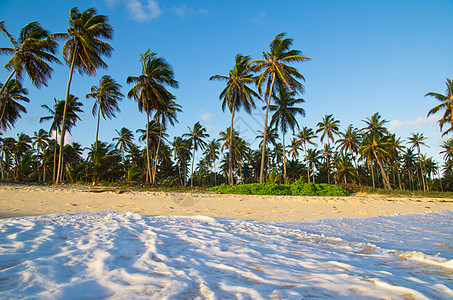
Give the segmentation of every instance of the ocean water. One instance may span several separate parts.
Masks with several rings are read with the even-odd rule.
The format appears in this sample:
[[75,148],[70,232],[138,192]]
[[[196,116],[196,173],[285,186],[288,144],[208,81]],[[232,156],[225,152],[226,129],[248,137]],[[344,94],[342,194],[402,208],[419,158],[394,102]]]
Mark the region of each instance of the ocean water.
[[304,222],[261,223],[244,220],[218,219],[203,216],[191,217],[159,216],[149,217],[129,213],[121,214],[108,212],[65,214],[7,219],[0,220],[0,298],[5,299],[122,299],[126,298],[159,299],[352,299],[453,299],[453,211],[441,211],[410,215],[395,215],[353,219],[332,219]]

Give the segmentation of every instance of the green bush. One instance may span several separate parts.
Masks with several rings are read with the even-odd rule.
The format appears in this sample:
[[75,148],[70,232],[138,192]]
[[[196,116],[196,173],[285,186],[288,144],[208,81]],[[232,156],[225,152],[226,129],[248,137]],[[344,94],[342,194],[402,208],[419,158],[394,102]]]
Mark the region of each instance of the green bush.
[[291,185],[287,185],[275,183],[266,183],[262,184],[256,183],[252,184],[230,185],[223,184],[209,189],[211,191],[218,192],[224,194],[238,194],[261,195],[285,195],[308,196],[348,196],[349,192],[341,187],[334,185],[323,184],[305,183],[301,181],[297,181]]

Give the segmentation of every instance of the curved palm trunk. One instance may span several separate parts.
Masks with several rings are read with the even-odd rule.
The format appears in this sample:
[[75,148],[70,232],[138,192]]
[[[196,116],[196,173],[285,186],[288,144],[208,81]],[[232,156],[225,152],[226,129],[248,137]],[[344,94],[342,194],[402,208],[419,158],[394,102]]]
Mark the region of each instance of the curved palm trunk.
[[[162,134],[162,126],[160,125],[160,129],[158,143],[156,148],[157,148],[155,156],[155,158],[152,175],[152,182],[154,185],[155,181],[155,178],[157,170],[157,166],[158,156],[161,140]],[[159,115],[158,122],[160,124],[160,117]]]
[[268,114],[273,88],[276,76],[274,72],[269,94],[266,108],[265,117],[265,124],[263,134],[263,138],[262,155],[261,159],[260,178],[260,183],[264,183],[264,176],[263,178],[264,172],[264,166],[266,147],[266,138],[267,128]]
[[0,91],[0,96],[4,91],[5,89],[7,84],[11,79],[14,74],[15,74],[16,70],[13,70],[11,74],[9,76],[6,81],[3,85]]
[[282,140],[283,144],[283,152],[284,168],[284,183],[287,184],[287,179],[286,172],[287,174],[286,163],[286,158],[285,141],[285,133],[283,130],[283,136]]
[[194,164],[195,152],[195,148],[194,146],[192,160],[191,175],[191,188],[193,188],[193,170]]
[[382,175],[384,180],[384,183],[387,188],[391,190],[392,189],[387,175],[384,169],[381,161],[379,156],[375,153],[374,154],[374,155],[376,159],[381,170]]
[[57,174],[56,179],[56,183],[60,183],[62,179],[64,155],[64,150],[63,152],[64,145],[64,141],[66,130],[66,118],[68,101],[70,93],[70,88],[72,80],[74,68],[75,56],[74,54],[73,56],[70,68],[70,73],[67,85],[66,95],[64,108],[62,122],[60,142],[59,156]]
[[146,135],[146,144],[147,162],[147,177],[149,183],[151,179],[151,167],[150,160],[149,141],[149,112],[147,108],[146,116],[147,114],[147,118]]
[[229,184],[232,185],[234,184],[233,180],[233,176],[232,155],[233,135],[233,122],[235,110],[236,97],[233,103],[232,113],[230,129],[229,151],[229,165],[228,176]]
[[304,148],[305,158],[306,162],[307,170],[308,183],[310,183],[311,179],[310,181],[310,167],[308,162],[308,158],[306,145],[306,141],[304,141]]

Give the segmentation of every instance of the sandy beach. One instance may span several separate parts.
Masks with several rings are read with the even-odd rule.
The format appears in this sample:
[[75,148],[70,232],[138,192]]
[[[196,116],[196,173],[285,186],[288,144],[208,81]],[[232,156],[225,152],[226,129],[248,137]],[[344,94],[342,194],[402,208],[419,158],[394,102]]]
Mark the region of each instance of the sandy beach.
[[225,195],[206,193],[149,192],[123,190],[119,191],[108,191],[99,187],[70,186],[66,187],[52,187],[12,184],[1,184],[0,189],[0,218],[5,218],[63,213],[107,211],[122,213],[130,212],[148,216],[168,215],[185,216],[201,215],[218,218],[245,219],[262,222],[285,221],[301,221],[334,218],[356,218],[380,215],[421,213],[426,211],[453,210],[453,199],[392,197],[379,195],[359,194],[346,197],[322,197],[276,196]]

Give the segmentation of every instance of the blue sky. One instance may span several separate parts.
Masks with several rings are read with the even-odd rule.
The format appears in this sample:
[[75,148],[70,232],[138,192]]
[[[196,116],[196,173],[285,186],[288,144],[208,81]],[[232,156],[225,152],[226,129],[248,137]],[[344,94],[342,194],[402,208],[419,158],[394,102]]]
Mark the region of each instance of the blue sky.
[[[216,74],[226,75],[233,66],[235,55],[239,53],[261,59],[263,51],[268,51],[270,42],[279,32],[287,32],[287,36],[294,40],[293,48],[301,51],[312,60],[294,66],[306,77],[304,100],[305,118],[298,119],[300,125],[315,128],[324,115],[331,114],[340,121],[342,131],[350,124],[360,128],[363,120],[378,112],[386,119],[392,132],[405,139],[413,132],[420,132],[429,138],[426,143],[431,147],[421,149],[437,160],[441,159],[439,145],[442,141],[437,123],[439,117],[427,118],[427,111],[438,103],[432,98],[424,98],[425,94],[431,91],[444,93],[446,77],[451,78],[453,69],[453,44],[449,21],[453,12],[453,1],[377,1],[343,0],[305,1],[225,1],[204,0],[184,1],[142,0],[89,0],[75,1],[47,0],[43,1],[3,0],[0,4],[0,19],[5,20],[8,29],[16,38],[21,27],[32,21],[38,21],[51,32],[63,32],[67,30],[70,8],[77,6],[81,10],[94,6],[99,13],[107,15],[114,30],[114,38],[110,43],[115,49],[111,57],[104,59],[110,67],[106,70],[99,69],[96,77],[81,76],[76,72],[71,90],[85,105],[82,120],[72,132],[72,140],[86,146],[94,143],[96,120],[91,114],[92,100],[84,98],[92,85],[98,85],[101,76],[108,74],[123,86],[122,93],[127,94],[131,86],[126,84],[126,77],[140,74],[139,55],[149,49],[164,57],[174,69],[180,88],[173,91],[183,110],[179,115],[179,124],[168,130],[170,138],[187,132],[187,127],[200,120],[212,138],[218,138],[218,132],[229,126],[230,114],[221,110],[221,103],[218,97],[225,83],[209,81],[209,77]],[[64,99],[69,70],[66,65],[54,65],[54,72],[48,88],[35,89],[26,78],[25,85],[29,90],[30,103],[26,105],[28,112],[16,124],[16,128],[4,134],[15,137],[19,131],[31,135],[40,128],[48,130],[50,123],[39,123],[39,118],[48,114],[40,105],[53,105],[53,98]],[[109,143],[121,126],[134,130],[145,127],[145,115],[138,112],[137,103],[125,97],[120,104],[121,112],[112,120],[101,120],[100,139]],[[259,144],[254,139],[257,130],[262,130],[264,113],[258,108],[251,117],[242,111],[237,115],[236,128],[255,148]],[[3,67],[0,71],[0,81],[4,83],[9,73]],[[0,39],[0,47],[10,46],[9,40],[3,35]],[[9,57],[0,55],[0,64],[4,65]],[[261,108],[265,103],[258,102],[257,107]],[[58,57],[62,60],[60,47]]]

